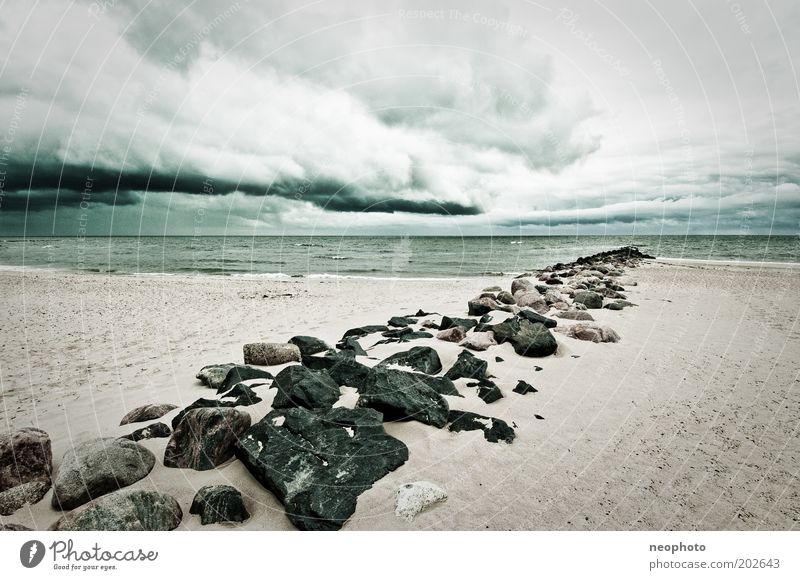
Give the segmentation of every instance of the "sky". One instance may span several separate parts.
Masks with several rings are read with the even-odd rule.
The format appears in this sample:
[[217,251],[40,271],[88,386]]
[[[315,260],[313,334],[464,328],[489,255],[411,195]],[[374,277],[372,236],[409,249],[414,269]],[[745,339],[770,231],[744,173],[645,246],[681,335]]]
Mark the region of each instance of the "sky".
[[0,6],[0,235],[373,235],[800,234],[800,84],[795,63],[800,55],[800,4],[795,1],[662,0],[589,2],[362,0],[191,2],[96,0],[89,2],[10,0]]

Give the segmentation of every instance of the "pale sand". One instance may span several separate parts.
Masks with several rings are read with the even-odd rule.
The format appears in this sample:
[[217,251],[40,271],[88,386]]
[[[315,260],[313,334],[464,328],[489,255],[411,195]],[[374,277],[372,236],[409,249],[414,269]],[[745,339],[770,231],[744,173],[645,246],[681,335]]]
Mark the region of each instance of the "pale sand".
[[[465,399],[448,397],[451,407],[500,417],[519,426],[513,445],[487,443],[480,432],[454,434],[415,422],[388,424],[387,430],[410,446],[410,460],[360,497],[356,513],[344,529],[796,529],[800,520],[800,403],[799,271],[793,268],[654,263],[628,273],[640,283],[626,293],[639,306],[619,312],[593,311],[599,321],[614,328],[623,339],[619,344],[592,344],[557,335],[559,355],[543,359],[518,358],[508,344],[482,352],[506,397],[488,406],[458,380]],[[348,327],[385,322],[391,316],[423,309],[464,316],[468,299],[490,284],[508,288],[511,279],[468,279],[460,281],[294,280],[284,282],[208,278],[101,276],[28,271],[0,273],[0,379],[2,386],[0,430],[35,425],[51,433],[56,469],[69,445],[96,436],[121,436],[145,424],[117,426],[125,412],[144,403],[186,404],[214,393],[194,379],[197,369],[206,364],[241,360],[241,344],[257,340],[284,341],[296,334],[313,334],[334,343]],[[161,463],[166,438],[143,442],[159,459],[149,478],[134,485],[173,493],[185,510],[182,529],[200,529],[199,517],[187,514],[194,492],[204,484],[228,482],[241,490],[253,517],[236,529],[292,529],[280,505],[236,460],[207,473],[165,468]],[[408,523],[394,515],[394,493],[401,484],[425,479],[445,488],[450,498]],[[0,520],[44,529],[58,518],[47,495],[42,502]],[[406,344],[436,346],[447,370],[461,347],[431,338]],[[264,402],[247,409],[257,421],[268,411],[274,390],[260,387]],[[510,392],[518,378],[530,381],[540,392],[523,396]],[[379,359],[401,348],[387,344],[369,353]],[[381,337],[373,335],[361,341],[365,348]]]

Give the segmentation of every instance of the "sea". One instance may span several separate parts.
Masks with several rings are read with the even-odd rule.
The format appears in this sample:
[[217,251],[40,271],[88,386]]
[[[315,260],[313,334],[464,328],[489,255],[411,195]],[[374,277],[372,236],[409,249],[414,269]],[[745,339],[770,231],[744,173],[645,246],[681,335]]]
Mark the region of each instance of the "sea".
[[471,237],[385,236],[306,236],[98,237],[76,238],[0,238],[0,269],[38,269],[80,271],[116,274],[231,276],[278,278],[298,277],[436,278],[442,279],[516,274],[622,246],[632,245],[656,257],[689,260],[761,263],[800,263],[800,236],[590,236]]

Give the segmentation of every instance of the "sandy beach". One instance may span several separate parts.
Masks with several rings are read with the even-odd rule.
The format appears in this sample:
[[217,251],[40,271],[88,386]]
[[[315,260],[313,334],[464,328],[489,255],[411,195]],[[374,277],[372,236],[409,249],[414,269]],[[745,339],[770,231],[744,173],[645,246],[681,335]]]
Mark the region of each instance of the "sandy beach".
[[[508,343],[481,352],[505,397],[489,406],[458,381],[463,398],[447,397],[451,407],[498,417],[517,427],[514,444],[491,444],[478,432],[452,433],[413,421],[387,424],[386,431],[408,445],[410,459],[359,497],[357,510],[344,530],[663,530],[791,530],[800,527],[800,333],[798,315],[800,271],[797,267],[666,262],[655,260],[625,274],[639,283],[625,292],[637,308],[592,311],[598,322],[614,329],[622,338],[616,345],[584,342],[557,334],[558,354],[540,359],[517,357]],[[71,445],[95,437],[121,436],[142,425],[117,426],[125,412],[147,403],[187,404],[210,393],[194,376],[203,365],[242,361],[242,344],[257,341],[282,342],[297,334],[314,335],[334,345],[346,329],[421,310],[465,317],[467,301],[488,286],[510,287],[511,278],[471,278],[459,280],[292,279],[287,281],[213,277],[131,276],[11,270],[0,272],[0,430],[37,426],[51,435],[55,470]],[[293,529],[279,502],[235,459],[212,471],[167,468],[162,464],[167,438],[141,441],[158,459],[150,475],[131,487],[163,491],[177,498],[185,514],[179,529]],[[197,489],[211,483],[229,483],[241,490],[252,517],[241,525],[204,525],[187,510]],[[410,523],[394,515],[394,495],[399,486],[419,479],[433,482],[447,490],[448,500],[420,514]],[[0,520],[44,530],[62,515],[50,506],[52,489],[43,500]],[[434,346],[447,370],[462,348],[433,338],[402,345],[379,345],[368,353],[377,360],[410,346]],[[261,388],[262,403],[244,408],[256,422],[269,411],[274,389]],[[522,397],[510,391],[520,378],[533,384],[539,391]],[[344,398],[356,398],[355,390],[344,388]]]

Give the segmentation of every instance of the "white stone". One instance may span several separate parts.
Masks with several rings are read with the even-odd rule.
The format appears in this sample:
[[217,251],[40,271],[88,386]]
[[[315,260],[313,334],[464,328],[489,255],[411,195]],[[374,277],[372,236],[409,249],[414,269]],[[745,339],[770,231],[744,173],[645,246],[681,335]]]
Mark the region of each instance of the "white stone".
[[396,504],[395,515],[408,521],[412,521],[416,515],[431,505],[444,501],[448,498],[445,490],[433,483],[426,481],[419,481],[406,484],[399,488],[396,495]]

